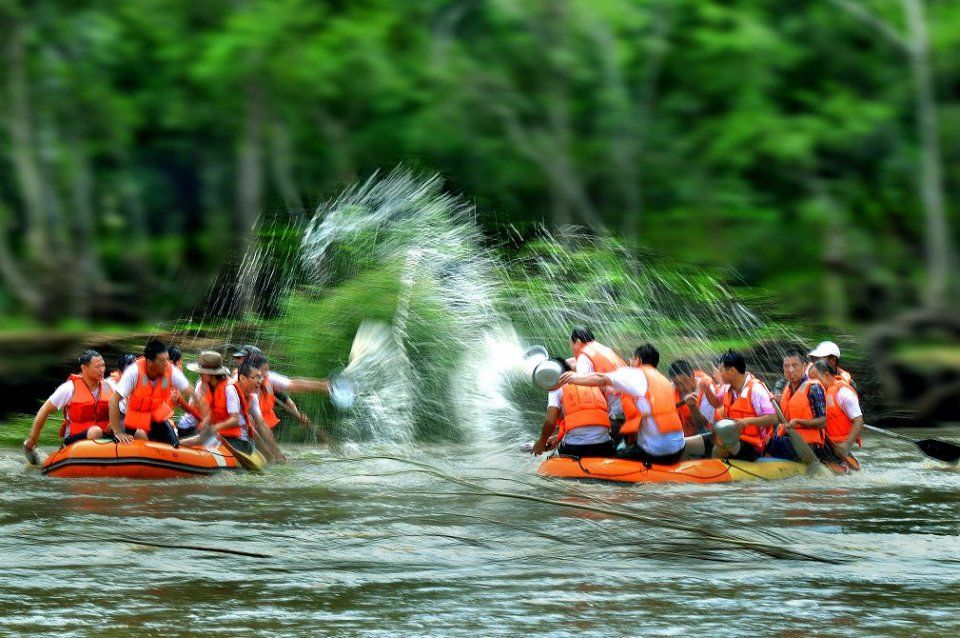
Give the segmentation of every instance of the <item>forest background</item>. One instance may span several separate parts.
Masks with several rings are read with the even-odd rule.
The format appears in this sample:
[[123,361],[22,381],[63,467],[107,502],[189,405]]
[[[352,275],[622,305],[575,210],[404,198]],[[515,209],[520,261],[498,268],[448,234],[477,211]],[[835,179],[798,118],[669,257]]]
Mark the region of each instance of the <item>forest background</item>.
[[277,228],[297,223],[345,186],[399,164],[443,175],[449,190],[475,200],[480,224],[497,247],[511,225],[522,236],[575,224],[698,266],[725,280],[748,297],[758,289],[774,294],[776,314],[815,337],[853,335],[853,358],[880,371],[883,382],[929,417],[960,419],[960,323],[956,318],[960,180],[960,3],[951,0],[529,0],[315,1],[297,0],[0,1],[0,323],[3,372],[29,370],[29,355],[65,334],[134,330],[195,313],[215,279],[248,244],[261,214]]

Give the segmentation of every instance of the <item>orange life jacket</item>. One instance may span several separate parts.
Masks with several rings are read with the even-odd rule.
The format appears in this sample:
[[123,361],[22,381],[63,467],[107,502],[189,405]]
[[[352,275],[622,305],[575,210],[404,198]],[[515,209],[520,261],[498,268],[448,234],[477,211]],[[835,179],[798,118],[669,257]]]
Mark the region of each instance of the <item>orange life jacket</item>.
[[571,385],[567,385],[562,388],[562,404],[564,417],[560,429],[559,438],[561,439],[567,433],[579,427],[596,426],[610,427],[607,403],[600,388]]
[[265,375],[262,383],[261,390],[258,394],[258,400],[261,414],[266,425],[273,430],[280,421],[275,411],[276,396],[271,383],[269,382],[268,375]]
[[[826,390],[826,436],[835,443],[842,443],[847,439],[853,426],[853,420],[848,417],[837,400],[837,395],[841,388],[851,386],[839,381]],[[857,441],[858,446],[862,446],[861,440],[858,436]]]
[[683,426],[684,436],[691,436],[696,433],[695,431],[695,427],[692,422],[692,414],[690,409],[683,400],[678,389],[675,388],[674,392],[675,404],[679,404],[676,410]]
[[[783,391],[780,402],[781,410],[788,421],[792,419],[813,419],[815,416],[807,394],[811,385],[821,385],[811,379],[805,379],[798,388],[796,392],[793,392],[791,385],[787,384]],[[820,428],[797,427],[796,431],[809,445],[824,445],[823,432]],[[778,430],[778,434],[782,436],[787,432],[782,425]]]
[[592,362],[595,372],[602,373],[607,373],[620,368],[627,366],[626,362],[614,351],[610,348],[595,341],[591,341],[584,346],[581,352],[584,355]]
[[86,384],[81,374],[71,374],[69,380],[73,382],[74,388],[73,396],[64,411],[65,416],[59,436],[64,437],[79,434],[95,426],[99,426],[106,430],[109,426],[109,404],[114,390],[106,383],[101,380],[99,397],[95,398],[92,392]]
[[643,417],[648,417],[653,420],[661,434],[668,434],[674,432],[682,432],[683,426],[677,411],[674,384],[651,365],[641,365],[638,369],[645,375],[648,387],[645,397],[650,406],[650,414],[641,413],[633,396],[622,394],[622,403],[626,420],[620,431],[621,435],[638,433]]
[[[751,398],[752,392],[758,389],[763,390],[758,380],[752,376],[747,379],[736,400],[732,399],[732,388],[725,393],[723,399],[724,411],[728,418],[736,420],[757,417]],[[744,428],[740,435],[740,439],[750,444],[758,450],[762,450],[766,442],[770,437],[772,429],[768,427],[760,427],[752,425]]]
[[247,427],[250,423],[250,418],[247,400],[243,392],[233,379],[228,379],[220,382],[212,392],[206,393],[210,407],[210,420],[213,425],[228,420],[231,416],[228,410],[226,392],[227,386],[235,386],[240,405],[241,415],[245,421],[245,425],[238,424],[229,428],[222,429],[218,432],[224,437],[247,438]]
[[136,361],[138,372],[138,379],[133,391],[128,398],[124,423],[127,428],[149,431],[152,422],[162,422],[172,416],[174,411],[171,402],[173,365],[168,363],[162,375],[152,382],[146,374],[146,361],[144,357],[138,357]]

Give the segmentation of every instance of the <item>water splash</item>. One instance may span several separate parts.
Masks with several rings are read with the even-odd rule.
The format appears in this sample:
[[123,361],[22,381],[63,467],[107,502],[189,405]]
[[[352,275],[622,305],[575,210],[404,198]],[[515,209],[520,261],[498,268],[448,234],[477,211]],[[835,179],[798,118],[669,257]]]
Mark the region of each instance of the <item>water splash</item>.
[[[524,346],[543,342],[555,356],[567,354],[569,329],[576,325],[590,326],[599,339],[626,355],[645,340],[659,346],[664,369],[673,358],[683,357],[704,368],[725,348],[765,340],[774,344],[799,343],[797,337],[740,302],[717,279],[694,267],[669,262],[646,251],[629,249],[618,241],[566,227],[551,233],[540,229],[518,249],[492,245],[480,231],[472,203],[446,192],[438,175],[424,179],[402,168],[385,175],[375,175],[321,206],[305,225],[293,228],[269,223],[259,226],[259,241],[252,245],[211,307],[219,314],[237,318],[210,331],[191,327],[211,340],[259,343],[271,356],[273,369],[321,377],[345,363],[346,345],[358,326],[363,352],[350,357],[350,373],[361,387],[357,411],[343,416],[317,404],[330,430],[347,440],[413,441],[458,440],[492,448],[530,436],[544,410],[544,394],[531,387],[521,367]],[[750,368],[779,369],[780,348],[774,345],[766,361],[750,361]],[[385,322],[377,328],[363,327],[370,317]]]

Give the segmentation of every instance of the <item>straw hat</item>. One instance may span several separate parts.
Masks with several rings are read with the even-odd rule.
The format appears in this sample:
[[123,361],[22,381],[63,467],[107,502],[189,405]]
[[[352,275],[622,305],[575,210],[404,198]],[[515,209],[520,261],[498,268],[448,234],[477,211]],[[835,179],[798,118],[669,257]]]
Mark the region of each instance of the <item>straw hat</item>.
[[199,354],[197,361],[186,364],[187,369],[196,373],[214,375],[230,375],[230,370],[223,363],[222,355],[214,351],[204,351]]

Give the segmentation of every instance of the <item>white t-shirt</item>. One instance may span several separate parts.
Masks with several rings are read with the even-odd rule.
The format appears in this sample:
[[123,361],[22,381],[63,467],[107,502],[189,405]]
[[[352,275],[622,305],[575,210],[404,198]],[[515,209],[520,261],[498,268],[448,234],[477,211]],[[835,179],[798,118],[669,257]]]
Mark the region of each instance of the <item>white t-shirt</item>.
[[[138,383],[139,371],[139,367],[134,363],[124,371],[119,382],[117,383],[116,392],[124,399],[128,398]],[[172,370],[171,381],[174,388],[180,391],[188,389],[191,385],[181,370],[174,366]],[[149,383],[154,386],[162,377]]]
[[[572,430],[566,433],[563,440],[564,443],[570,445],[592,445],[606,442],[610,440],[609,432],[609,428],[602,426],[583,426]],[[553,407],[559,409],[563,419],[564,415],[562,404],[562,398],[563,388],[558,388],[549,392],[548,397],[548,408]]]
[[[184,413],[178,423],[178,429],[187,429],[199,425],[196,419],[191,413]],[[194,388],[194,399],[198,402],[200,401],[205,393],[207,385],[202,380],[198,380]]]
[[268,374],[268,380],[275,391],[286,392],[291,385],[291,381],[289,377],[282,375],[271,370]]
[[[615,392],[605,388],[604,394],[608,407],[608,413],[618,418],[622,418],[623,411],[619,395]],[[575,372],[578,374],[587,374],[596,372],[592,360],[585,354],[580,354],[576,360],[576,367]]]
[[862,416],[862,412],[856,392],[849,387],[843,386],[838,391],[836,397],[837,404],[848,418],[852,420]]
[[[637,436],[637,442],[646,452],[652,455],[664,455],[673,454],[683,449],[684,445],[683,431],[662,434],[653,419],[648,416],[643,416]],[[648,391],[648,384],[646,376],[640,368],[627,367],[618,369],[607,374],[615,390],[632,396],[641,414],[649,415],[652,409],[645,396]]]
[[[72,399],[74,395],[74,382],[69,380],[59,386],[48,399],[58,410],[62,410]],[[98,384],[97,388],[92,393],[94,398],[99,400],[102,384]]]

